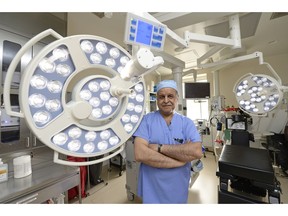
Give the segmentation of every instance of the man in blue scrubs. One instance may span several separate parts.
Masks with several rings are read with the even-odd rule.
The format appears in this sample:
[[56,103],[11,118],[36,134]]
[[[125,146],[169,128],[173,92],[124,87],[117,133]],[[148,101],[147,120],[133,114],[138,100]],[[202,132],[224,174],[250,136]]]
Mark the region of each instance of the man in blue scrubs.
[[171,80],[163,80],[157,86],[157,105],[160,110],[146,114],[143,118],[138,128],[134,134],[134,141],[135,157],[136,161],[141,162],[140,166],[138,184],[138,194],[142,199],[143,203],[187,203],[191,165],[191,161],[202,157],[202,149],[201,138],[192,120],[178,113],[174,110],[178,102],[178,93],[176,81]]

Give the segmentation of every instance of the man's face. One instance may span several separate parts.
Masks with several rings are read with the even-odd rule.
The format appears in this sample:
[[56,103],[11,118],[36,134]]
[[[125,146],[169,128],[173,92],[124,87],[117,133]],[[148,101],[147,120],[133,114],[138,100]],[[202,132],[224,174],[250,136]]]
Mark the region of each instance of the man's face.
[[157,93],[157,104],[160,111],[163,115],[167,115],[171,114],[174,110],[178,101],[178,97],[177,92],[175,89],[171,88],[161,88]]

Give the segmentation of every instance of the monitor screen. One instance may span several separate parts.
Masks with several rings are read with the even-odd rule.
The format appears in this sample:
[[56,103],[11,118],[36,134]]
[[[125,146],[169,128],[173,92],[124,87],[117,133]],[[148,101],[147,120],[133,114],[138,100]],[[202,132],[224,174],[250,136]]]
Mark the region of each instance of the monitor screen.
[[184,89],[185,96],[183,96],[187,99],[191,99],[210,98],[210,83],[208,82],[194,82],[192,83],[185,83],[185,91]]
[[143,43],[141,44],[149,45],[150,47],[151,42],[151,38],[153,27],[154,26],[150,24],[142,21],[139,21],[138,24],[138,29],[136,37],[136,42]]

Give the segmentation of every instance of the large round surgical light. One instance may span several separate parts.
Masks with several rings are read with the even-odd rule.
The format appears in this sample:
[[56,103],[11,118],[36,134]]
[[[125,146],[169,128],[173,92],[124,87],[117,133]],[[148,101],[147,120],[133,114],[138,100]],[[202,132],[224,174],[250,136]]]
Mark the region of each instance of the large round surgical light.
[[262,74],[258,74],[254,75],[252,74],[248,74],[239,79],[239,80],[234,87],[234,91],[240,109],[251,115],[265,115],[269,112],[276,108],[281,101],[284,93],[280,89],[280,85],[277,80],[272,77]]
[[[128,81],[121,78],[120,73],[131,58],[130,54],[120,46],[113,42],[104,38],[88,35],[77,35],[65,38],[62,37],[46,46],[31,61],[22,75],[20,89],[20,101],[21,113],[16,114],[21,117],[25,117],[30,128],[40,141],[57,152],[67,155],[82,157],[91,157],[103,155],[118,149],[129,139],[137,128],[143,116],[146,92],[143,76]],[[4,87],[6,93],[5,98],[9,98],[11,77],[15,71],[8,70],[7,77]],[[17,65],[16,56],[10,65]],[[41,36],[35,36],[32,43],[36,42],[36,38]]]

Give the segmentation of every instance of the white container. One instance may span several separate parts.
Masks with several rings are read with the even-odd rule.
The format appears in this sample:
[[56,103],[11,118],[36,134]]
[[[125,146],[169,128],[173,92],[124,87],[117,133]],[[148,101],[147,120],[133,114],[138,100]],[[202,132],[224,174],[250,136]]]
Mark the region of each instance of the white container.
[[0,158],[0,182],[3,182],[8,180],[8,164],[4,164],[2,161],[2,158]]
[[26,156],[21,156],[13,159],[14,173],[14,178],[22,178],[28,176],[32,173],[31,164],[31,156],[29,155],[24,155]]

